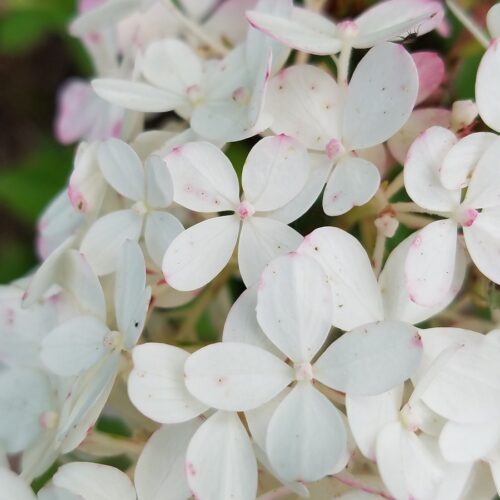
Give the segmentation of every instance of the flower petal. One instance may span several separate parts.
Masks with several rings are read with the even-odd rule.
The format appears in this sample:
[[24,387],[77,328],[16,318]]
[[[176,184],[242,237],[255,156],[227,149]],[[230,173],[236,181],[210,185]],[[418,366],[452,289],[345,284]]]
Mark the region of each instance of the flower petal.
[[349,83],[345,106],[343,114],[342,137],[345,146],[353,150],[366,148],[380,144],[395,134],[409,118],[415,104],[418,90],[418,75],[414,61],[406,50],[398,45],[390,43],[383,43],[371,49],[360,62],[357,66]]
[[238,260],[240,272],[243,280],[246,286],[251,286],[257,282],[265,267],[271,260],[290,251],[294,251],[302,241],[302,237],[298,232],[286,225],[280,222],[267,217],[261,217],[255,216],[243,221],[238,248]]
[[294,7],[290,19],[275,16],[255,10],[251,11],[247,11],[246,15],[248,20],[253,27],[262,31],[273,38],[292,48],[313,54],[324,55],[334,54],[340,51],[342,47],[342,41],[337,38],[337,32],[335,24],[324,17],[305,9]]
[[383,319],[384,315],[379,287],[374,276],[369,258],[359,241],[348,233],[338,228],[325,227],[317,229],[308,235],[298,249],[298,253],[310,256],[320,264],[326,273],[332,289],[333,305],[332,324],[340,329],[349,330],[358,326]]
[[277,134],[284,133],[299,139],[307,148],[323,151],[331,138],[340,138],[340,127],[341,95],[339,88],[336,82],[328,73],[312,65],[298,65],[284,69],[270,81],[266,101],[266,109],[273,117],[271,128]]
[[193,437],[188,447],[186,461],[186,467],[189,485],[194,496],[208,500],[216,500],[233,498],[240,500],[255,500],[257,492],[257,465],[250,440],[236,413],[230,412],[215,412],[198,430]]
[[327,215],[341,215],[347,212],[355,206],[361,206],[368,202],[375,194],[380,184],[380,175],[379,171],[375,165],[369,161],[358,157],[346,156],[340,160],[334,169],[327,183],[323,197],[323,209]]
[[411,300],[417,304],[430,307],[443,302],[450,292],[455,274],[455,266],[457,250],[457,223],[449,218],[433,222],[415,233],[408,252],[405,266],[406,284]]
[[133,210],[119,210],[121,211],[112,212],[100,218],[91,226],[81,242],[80,250],[87,259],[96,273],[99,275],[104,275],[113,272],[116,268],[117,260],[121,247],[126,240],[138,240],[141,232],[143,217]]
[[0,500],[10,500],[14,499],[19,500],[36,500],[36,497],[31,488],[26,482],[13,472],[7,468],[3,467],[0,467],[0,483],[1,487],[0,496]]
[[103,175],[109,184],[120,194],[125,197],[135,201],[144,200],[145,196],[145,181],[142,163],[136,152],[126,143],[117,139],[112,138],[100,144],[98,151],[99,166]]
[[271,464],[281,478],[287,481],[316,481],[333,472],[336,464],[346,448],[346,433],[343,422],[338,411],[333,404],[310,383],[304,381],[298,383],[281,403],[274,413],[268,425],[266,441],[266,450]]
[[370,396],[385,392],[408,380],[416,371],[422,357],[422,344],[419,333],[416,328],[405,323],[394,321],[382,321],[361,326],[343,335],[332,344],[321,356],[312,367],[315,379],[335,390],[358,396]]
[[286,135],[262,138],[251,150],[244,165],[242,175],[242,183],[245,199],[253,205],[257,211],[268,211],[277,209],[285,205],[298,195],[306,183],[310,171],[309,159],[306,148],[297,141]]
[[419,77],[419,88],[416,105],[426,100],[433,92],[437,90],[444,80],[445,72],[445,65],[443,59],[435,52],[416,52],[411,55],[416,65]]
[[173,181],[170,172],[166,166],[165,162],[160,157],[155,155],[151,155],[146,159],[145,164],[146,190],[146,199],[149,206],[155,208],[167,208],[172,202],[174,193]]
[[319,265],[311,257],[295,254],[290,254],[275,259],[266,268],[263,273],[259,284],[257,308],[257,318],[261,327],[269,339],[284,353],[296,363],[309,362],[322,346],[329,332],[331,323],[331,290],[325,274]]
[[92,86],[97,95],[107,101],[130,110],[146,112],[162,112],[171,111],[185,104],[185,98],[163,89],[158,88],[145,83],[113,78],[99,78],[92,81]]
[[230,259],[236,244],[240,225],[240,221],[232,215],[209,219],[193,226],[181,233],[169,246],[163,260],[162,268],[167,284],[178,290],[185,291],[198,289],[213,279],[225,266]]
[[175,423],[184,422],[196,417],[206,410],[207,406],[195,399],[187,390],[184,380],[184,364],[190,354],[179,348],[165,344],[147,343],[134,348],[133,355],[134,368],[129,377],[128,384],[128,392],[131,402],[147,417],[161,423]]
[[180,424],[163,426],[153,434],[147,442],[137,462],[134,477],[138,498],[142,500],[150,500],[162,498],[168,498],[174,500],[184,500],[191,495],[187,482],[185,464],[187,447],[193,435],[200,425],[199,419]]
[[192,210],[200,212],[216,212],[226,210],[235,210],[239,203],[239,188],[238,179],[234,169],[227,157],[213,144],[206,142],[192,142],[176,148],[168,155],[164,159],[171,174],[174,186],[174,200],[181,205]]
[[500,131],[500,51],[499,40],[495,38],[490,45],[481,60],[477,73],[475,89],[476,102],[480,116],[485,123],[491,128],[496,131]]

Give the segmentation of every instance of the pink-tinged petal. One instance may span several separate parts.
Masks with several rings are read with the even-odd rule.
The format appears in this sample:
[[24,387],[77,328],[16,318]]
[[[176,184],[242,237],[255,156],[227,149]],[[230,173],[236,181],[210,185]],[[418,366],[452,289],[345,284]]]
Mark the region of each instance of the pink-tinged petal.
[[202,76],[202,65],[200,60],[196,53],[185,43],[175,39],[166,39],[154,42],[147,47],[141,65],[142,72],[146,80],[150,83],[173,94],[181,96],[185,96],[188,89],[201,84]]
[[500,283],[500,263],[499,259],[500,253],[500,209],[496,208],[494,209],[486,209],[479,213],[473,223],[468,227],[463,227],[463,231],[468,252],[473,262],[482,273],[491,280],[496,283]]
[[457,142],[455,135],[447,129],[434,126],[422,133],[413,143],[408,152],[404,168],[404,175],[405,187],[412,200],[420,206],[431,211],[454,211],[458,206],[460,202],[461,190],[448,190],[441,183],[439,176],[439,171],[446,155]]
[[413,111],[410,117],[400,130],[389,139],[387,143],[392,156],[403,166],[406,160],[407,154],[412,144],[420,134],[431,127],[436,126],[446,128],[450,128],[451,112],[443,108],[424,108]]
[[257,492],[257,464],[250,440],[244,427],[236,413],[219,411],[208,418],[195,433],[188,447],[186,459],[186,470],[188,482],[194,498],[213,500],[226,499],[255,500]]
[[193,435],[200,425],[202,419],[197,419],[181,424],[163,426],[152,435],[145,445],[137,462],[134,475],[134,482],[139,499],[155,499],[163,498],[182,499],[189,498],[191,493],[187,482],[185,462],[187,447]]
[[97,95],[106,101],[113,103],[126,109],[145,112],[162,112],[171,111],[186,104],[186,97],[161,88],[156,87],[146,83],[114,78],[99,78],[92,81],[92,86]]
[[376,166],[380,174],[383,178],[387,172],[393,165],[392,158],[389,157],[385,144],[380,144],[369,148],[362,149],[354,152],[355,155],[360,158],[366,160],[370,162]]
[[294,373],[291,367],[269,352],[258,347],[246,344],[233,342],[224,342],[210,345],[195,352],[187,359],[184,368],[186,386],[192,395],[212,408],[229,411],[247,411],[258,407],[268,402],[283,390],[294,378]]
[[346,406],[348,422],[356,443],[363,455],[371,460],[375,461],[376,457],[376,442],[379,432],[388,424],[398,420],[403,391],[403,383],[386,392],[373,396],[358,396],[346,395]]
[[239,203],[239,185],[237,176],[231,163],[221,150],[209,142],[192,142],[176,148],[168,155],[164,159],[172,177],[174,189],[174,200],[181,205],[194,211],[207,212],[216,212],[224,210],[235,210]]
[[251,26],[261,31],[288,46],[302,51],[314,54],[323,55],[335,54],[341,50],[342,46],[342,41],[337,38],[337,30],[335,24],[319,14],[314,13],[305,9],[294,7],[290,19],[287,19],[254,10],[246,13],[247,18]]
[[457,224],[452,220],[446,219],[433,222],[421,230],[414,234],[408,253],[405,266],[406,284],[409,294],[410,300],[422,306],[433,306],[443,302],[450,292],[454,277],[457,247]]
[[179,348],[165,344],[147,343],[134,348],[133,353],[134,368],[131,373],[128,380],[128,394],[131,401],[141,413],[155,421],[167,424],[184,422],[194,418],[206,411],[207,406],[196,399],[188,392],[184,380],[184,365],[189,356],[187,352]]
[[230,259],[236,245],[241,221],[236,217],[231,215],[209,219],[191,227],[177,236],[168,248],[163,260],[162,267],[166,282],[172,287],[182,291],[194,290],[200,288],[209,282],[223,269]]
[[308,65],[297,65],[283,70],[270,81],[266,102],[266,109],[273,117],[271,128],[277,134],[285,133],[300,140],[306,146],[311,149],[323,151],[331,139],[340,137],[340,125],[341,95],[336,82],[329,74],[317,67]]
[[251,286],[258,281],[265,266],[275,258],[279,256],[295,250],[302,243],[303,238],[296,230],[278,221],[265,217],[253,216],[243,222],[238,247],[238,263],[241,275],[246,286]]
[[360,325],[382,320],[384,316],[380,292],[377,282],[372,269],[370,260],[365,250],[356,238],[341,229],[332,227],[325,227],[317,229],[305,237],[304,241],[297,250],[299,254],[304,254],[315,259],[322,267],[326,273],[332,289],[333,309],[332,324],[343,330],[350,330]]
[[498,173],[498,157],[500,153],[500,138],[497,136],[491,137],[489,135],[485,142],[486,147],[491,140],[491,143],[479,160],[472,174],[463,204],[476,209],[483,208],[492,208],[500,206],[500,179]]
[[98,150],[98,156],[99,166],[103,175],[109,184],[121,195],[134,201],[145,200],[145,181],[143,165],[137,153],[126,143],[118,139],[112,138],[100,144]]
[[443,82],[445,74],[445,67],[444,62],[440,56],[435,52],[418,52],[411,54],[417,68],[419,79],[419,87],[416,105],[424,101],[436,91]]
[[309,257],[293,253],[273,260],[266,268],[262,274],[259,284],[257,308],[257,318],[261,327],[270,340],[284,353],[296,363],[309,363],[323,344],[330,330],[332,313],[332,293],[326,275],[319,264]]
[[[310,171],[309,157],[306,148],[293,138],[282,134],[277,136],[263,138],[253,147],[247,157],[242,174],[242,183],[245,199],[253,205],[256,211],[269,211],[277,209],[285,205],[300,193],[306,182]],[[288,182],[283,182],[286,178]]]
[[368,48],[385,41],[400,41],[410,33],[415,33],[420,36],[436,28],[441,22],[444,17],[444,9],[440,2],[425,0],[389,0],[378,3],[361,14],[355,21],[359,33],[353,41],[353,46],[357,48]]
[[380,184],[380,174],[376,166],[371,162],[361,158],[352,156],[344,156],[335,167],[326,185],[323,197],[323,209],[327,215],[341,215],[349,211],[354,207],[363,205],[369,201],[375,194]]
[[331,473],[344,452],[347,440],[344,425],[339,412],[331,402],[310,383],[306,381],[301,381],[294,387],[277,408],[269,422],[266,439],[266,449],[271,465],[281,478],[286,481],[316,481]]
[[415,64],[406,50],[399,45],[388,43],[383,43],[370,50],[358,64],[349,83],[343,118],[342,131],[342,140],[345,146],[352,150],[367,148],[382,143],[397,132],[409,118],[415,104],[418,90],[418,75]]
[[[443,160],[439,173],[441,182],[446,189],[455,190],[466,187],[469,183],[470,176],[475,170],[484,153],[495,141],[497,137],[494,133],[480,132],[471,134],[463,138],[450,149]],[[493,154],[489,153],[491,163],[491,156],[496,156],[499,149],[495,148]],[[488,187],[482,184],[477,191],[481,191]],[[488,179],[487,184],[492,179]],[[474,193],[474,186],[472,191]]]
[[465,278],[468,263],[465,251],[461,245],[457,246],[456,259],[452,284],[449,291],[441,301],[431,307],[420,305],[411,300],[409,292],[405,282],[405,264],[407,256],[415,236],[411,235],[396,247],[389,256],[379,277],[379,284],[384,304],[384,319],[393,319],[406,322],[410,324],[417,324],[435,315],[446,308],[455,298],[461,289]]
[[313,366],[313,372],[315,379],[335,390],[357,396],[371,396],[385,392],[403,383],[415,373],[422,357],[422,344],[420,336],[416,328],[408,324],[396,321],[382,321],[361,326],[343,335],[332,344],[321,356]]
[[500,52],[499,39],[494,39],[481,60],[476,77],[475,95],[480,117],[491,128],[496,131],[500,131]]

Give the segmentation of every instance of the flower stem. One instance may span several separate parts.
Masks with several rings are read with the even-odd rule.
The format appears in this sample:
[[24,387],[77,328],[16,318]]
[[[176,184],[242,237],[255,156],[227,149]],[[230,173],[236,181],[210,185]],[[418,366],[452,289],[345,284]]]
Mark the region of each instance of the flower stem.
[[446,0],[446,3],[450,10],[463,25],[474,37],[478,42],[486,48],[488,48],[489,44],[489,40],[487,36],[483,31],[469,15],[453,0]]

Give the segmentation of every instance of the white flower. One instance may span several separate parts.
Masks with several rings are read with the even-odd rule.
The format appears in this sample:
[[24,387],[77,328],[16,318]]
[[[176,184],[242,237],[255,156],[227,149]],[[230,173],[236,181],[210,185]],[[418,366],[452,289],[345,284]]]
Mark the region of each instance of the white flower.
[[238,178],[233,167],[225,155],[212,144],[203,142],[191,143],[177,148],[165,158],[174,182],[174,200],[184,207],[201,212],[231,211],[236,213],[209,219],[193,226],[178,236],[168,248],[163,261],[163,271],[167,283],[178,290],[193,290],[206,284],[220,272],[230,259],[239,238],[238,253],[239,268],[244,281],[248,286],[256,282],[263,268],[274,257],[295,249],[302,239],[300,234],[286,225],[307,210],[317,195],[303,197],[299,196],[308,179],[310,168],[309,157],[305,148],[292,138],[281,135],[262,139],[251,149],[244,166],[242,176],[243,194],[240,201]]
[[[500,145],[499,139],[493,133],[478,133],[472,134],[459,141],[451,131],[440,127],[432,127],[420,135],[410,148],[404,168],[405,187],[412,200],[428,212],[443,215],[445,219],[431,223],[415,234],[408,254],[406,266],[406,281],[412,300],[420,305],[433,305],[440,301],[449,291],[453,277],[457,247],[457,229],[462,229],[467,249],[474,263],[483,274],[496,283],[500,283],[500,267],[497,259],[499,240],[498,226],[500,222],[500,181],[497,174],[496,164]],[[467,191],[462,199],[462,189],[466,187]]]
[[367,10],[354,20],[346,20],[337,24],[319,14],[295,6],[290,15],[285,18],[274,16],[268,13],[253,11],[247,12],[247,18],[251,25],[286,45],[311,54],[326,55],[338,53],[346,46],[357,48],[369,48],[381,42],[402,40],[406,34],[414,32],[418,35],[422,35],[436,28],[444,17],[443,7],[437,1],[413,0],[390,0],[380,3]]
[[83,238],[80,248],[95,270],[100,275],[110,273],[115,269],[117,257],[123,243],[128,239],[136,241],[143,235],[146,249],[153,263],[159,267],[165,252],[173,239],[184,230],[178,219],[164,210],[172,203],[173,187],[169,172],[161,158],[153,155],[147,158],[143,167],[140,159],[133,149],[125,143],[116,139],[110,139],[100,145],[98,155],[100,169],[107,182],[121,195],[132,203],[131,208],[112,212],[98,219],[90,228]]
[[303,65],[286,68],[271,80],[268,92],[267,109],[274,119],[270,127],[276,133],[286,133],[299,140],[310,149],[325,152],[335,166],[329,177],[323,198],[323,208],[328,215],[339,215],[348,211],[354,206],[363,204],[370,200],[379,187],[380,175],[376,166],[362,155],[375,146],[380,146],[404,125],[415,105],[418,88],[418,76],[415,64],[409,54],[401,47],[395,44],[385,43],[371,49],[356,67],[346,91],[327,73],[314,66]]

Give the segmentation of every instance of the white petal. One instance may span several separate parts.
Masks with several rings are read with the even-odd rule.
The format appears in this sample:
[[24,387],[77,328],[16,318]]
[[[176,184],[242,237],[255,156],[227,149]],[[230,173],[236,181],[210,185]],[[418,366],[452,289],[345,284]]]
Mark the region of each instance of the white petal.
[[85,462],[73,462],[60,467],[52,479],[53,483],[57,486],[65,489],[79,496],[84,500],[136,500],[135,488],[126,474],[115,468],[107,465]]
[[173,191],[174,189],[171,175],[164,161],[159,156],[151,155],[145,160],[146,192],[146,198],[149,206],[155,208],[166,208],[173,202]]
[[196,54],[187,44],[175,39],[166,39],[152,42],[146,49],[141,65],[141,69],[144,76],[147,81],[160,88],[164,89],[181,98],[185,96],[190,88],[201,83],[202,75],[202,68],[200,60]]
[[289,203],[278,209],[267,213],[270,218],[289,224],[296,220],[308,211],[318,198],[325,184],[331,169],[331,160],[325,155],[321,153],[309,153],[309,160],[311,167],[307,181],[301,192],[292,200]]
[[309,257],[296,254],[290,254],[275,259],[265,269],[259,283],[257,311],[258,322],[269,339],[284,353],[296,363],[309,362],[321,347],[326,339],[331,326],[331,290],[326,277],[319,264]]
[[128,394],[132,403],[146,416],[160,423],[175,423],[187,421],[201,414],[207,409],[205,405],[193,398],[187,390],[184,381],[184,364],[189,355],[186,351],[166,344],[147,343],[134,348],[133,353],[134,368],[129,377],[128,384]]
[[471,134],[463,138],[450,149],[444,159],[440,171],[440,179],[443,186],[447,189],[452,190],[460,189],[469,185],[469,178],[484,153],[495,140],[497,136],[495,134],[486,132],[480,132]]
[[80,250],[90,263],[94,270],[99,275],[104,275],[113,272],[116,268],[117,260],[121,247],[126,240],[138,240],[141,232],[143,217],[133,210],[120,210],[103,216],[92,225],[84,237],[81,243]]
[[405,268],[406,284],[411,301],[423,306],[434,306],[444,301],[450,292],[455,274],[455,267],[457,248],[457,223],[450,219],[445,219],[433,222],[414,234],[406,260]]
[[257,464],[249,438],[237,415],[231,412],[216,412],[197,431],[191,441],[187,450],[186,465],[188,480],[193,496],[209,500],[254,500],[257,492]]
[[472,462],[485,458],[489,452],[493,450],[500,440],[500,427],[499,423],[494,421],[477,424],[459,424],[449,420],[444,427],[439,437],[439,446],[444,458],[448,461],[463,463]]
[[473,224],[469,227],[463,227],[463,232],[465,239],[467,249],[474,263],[483,274],[495,283],[500,283],[500,264],[498,257],[500,250],[500,234],[499,230],[500,218],[500,210],[497,208],[493,209],[485,209],[479,214]]
[[266,440],[266,450],[271,464],[281,478],[287,481],[315,481],[332,472],[338,460],[345,450],[346,444],[346,433],[343,422],[338,411],[329,400],[308,382],[299,382],[283,401],[274,413],[269,423]]
[[138,459],[134,476],[134,480],[139,500],[151,500],[165,498],[173,500],[184,500],[191,495],[187,480],[185,470],[185,459],[187,447],[194,433],[200,425],[199,419],[181,424],[163,426],[150,437]]
[[341,215],[347,212],[355,206],[365,205],[375,194],[380,184],[380,175],[379,171],[375,165],[369,161],[358,157],[346,156],[340,160],[334,169],[327,183],[323,198],[323,209],[327,215]]
[[391,40],[397,41],[409,33],[415,32],[420,36],[436,28],[444,17],[444,10],[440,3],[435,1],[393,0],[389,0],[375,5],[356,18],[355,22],[359,30],[359,34],[354,41],[353,46],[357,48],[367,48],[382,42]]
[[341,95],[337,83],[329,74],[317,67],[309,65],[299,65],[284,69],[270,81],[266,101],[266,109],[273,117],[271,128],[277,134],[284,133],[299,139],[306,146],[311,149],[323,151],[331,138],[340,138],[340,128],[339,124],[341,107]]
[[125,348],[130,349],[136,342],[138,337],[142,331],[149,302],[150,291],[145,297],[144,294],[146,283],[146,266],[142,252],[138,243],[134,241],[128,240],[123,243],[119,257],[118,265],[115,277],[115,293],[114,298],[116,319],[119,330],[124,336]]
[[108,351],[104,341],[109,329],[102,321],[90,316],[78,316],[63,323],[46,336],[42,342],[40,356],[42,361],[48,370],[60,376],[68,376],[77,375],[89,368],[105,355]]
[[119,79],[107,78],[99,78],[92,81],[92,87],[99,96],[107,101],[127,109],[146,112],[162,112],[171,111],[179,107],[185,103],[185,98],[164,90],[145,83]]
[[369,396],[379,394],[395,387],[411,377],[416,371],[422,357],[422,344],[420,336],[416,328],[405,323],[393,321],[382,321],[361,326],[343,335],[332,344],[321,356],[312,367],[315,379],[335,390],[358,396]]
[[432,211],[453,211],[460,202],[460,190],[448,190],[441,183],[439,176],[439,171],[447,154],[457,142],[455,135],[447,129],[440,127],[432,127],[420,135],[414,142],[410,148],[405,162],[404,175],[405,187],[412,200],[422,207]]
[[295,7],[292,12],[291,18],[287,19],[257,11],[248,11],[246,14],[248,20],[253,27],[262,31],[268,35],[288,46],[309,53],[321,55],[327,55],[334,54],[340,51],[342,47],[342,42],[337,37],[335,24],[328,20],[323,16],[309,11],[305,9]]
[[99,166],[108,183],[120,194],[125,197],[135,201],[144,200],[145,196],[145,184],[144,173],[142,163],[136,152],[127,144],[120,140],[112,138],[100,144],[98,151]]
[[257,297],[257,290],[258,286],[254,285],[242,293],[234,303],[229,312],[226,319],[222,336],[223,342],[236,342],[243,343],[259,347],[268,351],[280,358],[284,358],[284,355],[271,343],[258,324],[256,315]]
[[379,288],[372,270],[370,260],[364,249],[357,239],[339,228],[327,227],[316,230],[309,234],[299,248],[298,253],[307,255],[318,261],[326,273],[332,289],[333,305],[332,324],[340,329],[349,330],[358,326],[383,319],[384,315]]
[[188,358],[184,366],[186,386],[193,396],[213,408],[230,411],[244,411],[256,408],[272,399],[293,380],[294,374],[291,368],[269,352],[257,347],[240,343],[230,342],[213,344],[197,351]]
[[390,43],[383,43],[370,50],[357,66],[349,83],[343,118],[342,133],[342,140],[352,149],[363,149],[382,143],[396,133],[408,119],[415,104],[418,90],[418,75],[414,61],[405,49],[398,45]]
[[31,445],[43,430],[41,417],[47,412],[52,411],[52,390],[50,382],[44,372],[38,370],[24,369],[4,369],[0,374],[0,438],[8,453],[19,453]]
[[414,238],[412,234],[393,250],[389,256],[379,277],[379,285],[384,304],[384,319],[394,319],[406,322],[410,324],[417,324],[433,316],[448,306],[453,300],[461,289],[464,281],[467,268],[467,260],[465,251],[461,245],[457,245],[456,259],[454,269],[454,275],[450,289],[443,299],[434,306],[422,306],[412,301],[405,280],[405,264],[407,255]]
[[297,196],[305,185],[308,177],[310,168],[307,150],[296,140],[283,134],[282,135],[261,139],[251,150],[244,165],[242,175],[242,183],[245,199],[253,205],[257,211],[267,211],[274,210],[283,206]]
[[371,460],[375,461],[376,457],[376,441],[379,433],[387,424],[398,420],[403,390],[402,384],[386,392],[373,396],[358,396],[346,395],[346,408],[349,425],[354,437],[355,441],[363,455]]
[[497,3],[488,10],[486,21],[488,30],[492,38],[496,38],[500,36],[500,8]]
[[270,261],[279,256],[294,250],[299,246],[303,238],[298,232],[283,223],[267,217],[261,217],[255,216],[249,218],[243,222],[238,247],[238,260],[240,272],[243,280],[246,286],[251,286],[256,283],[265,267]]
[[240,224],[239,219],[231,215],[209,219],[193,226],[180,234],[171,244],[168,248],[162,263],[163,273],[168,284],[174,288],[183,291],[194,290],[203,286],[213,279],[224,267],[230,259],[237,241]]
[[494,39],[481,59],[476,78],[475,92],[476,102],[480,116],[485,123],[491,128],[496,131],[500,131],[500,70],[500,49],[498,39]]
[[192,142],[176,148],[168,155],[164,159],[171,173],[174,185],[174,200],[181,205],[192,210],[202,212],[216,212],[224,210],[235,210],[239,202],[239,188],[238,179],[234,169],[227,157],[213,144],[205,142]]
[[478,163],[472,174],[464,202],[467,206],[475,208],[483,208],[498,207],[500,204],[500,181],[498,175],[498,157],[500,153],[500,138],[496,137],[492,144],[486,150],[480,158]]
[[36,497],[29,485],[12,471],[4,467],[0,467],[0,500],[36,500]]
[[400,164],[405,165],[407,154],[412,144],[422,132],[433,126],[437,126],[446,128],[450,128],[451,114],[449,110],[441,108],[425,108],[414,110],[406,123],[402,126],[400,130],[389,139],[387,144],[391,153]]
[[144,236],[148,253],[155,264],[160,268],[166,251],[174,239],[183,232],[184,228],[178,219],[169,213],[160,211],[151,211],[146,217]]

